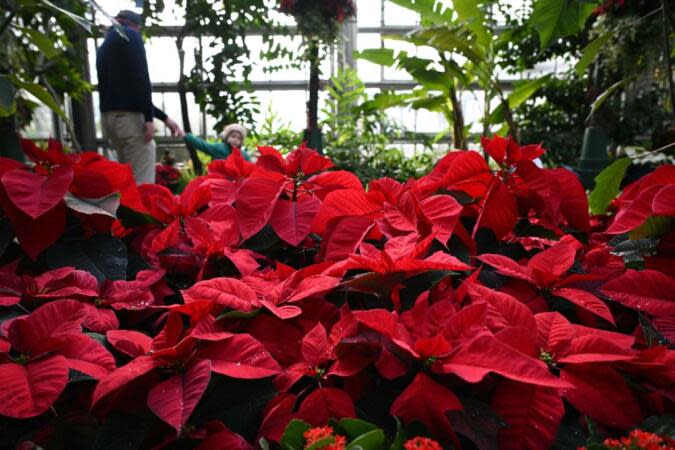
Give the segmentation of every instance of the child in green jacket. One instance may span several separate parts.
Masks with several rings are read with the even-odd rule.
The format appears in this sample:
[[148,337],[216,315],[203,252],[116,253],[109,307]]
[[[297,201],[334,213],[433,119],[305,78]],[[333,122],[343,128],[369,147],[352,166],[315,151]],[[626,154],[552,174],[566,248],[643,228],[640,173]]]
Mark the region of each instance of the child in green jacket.
[[247,134],[246,128],[238,124],[230,124],[224,130],[222,137],[223,142],[211,143],[197,137],[190,133],[186,134],[184,138],[186,144],[211,156],[214,160],[227,158],[231,154],[233,146],[240,149],[243,157],[248,161],[250,157],[242,147],[245,138]]

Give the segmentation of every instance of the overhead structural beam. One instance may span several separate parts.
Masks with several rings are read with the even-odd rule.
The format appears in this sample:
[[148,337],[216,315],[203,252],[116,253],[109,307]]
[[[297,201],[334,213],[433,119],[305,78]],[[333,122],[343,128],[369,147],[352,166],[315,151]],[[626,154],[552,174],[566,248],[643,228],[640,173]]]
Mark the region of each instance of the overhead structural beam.
[[[409,26],[404,26],[388,25],[386,26],[364,27],[357,27],[358,33],[368,33],[388,35],[402,35],[413,31],[417,27]],[[181,35],[183,26],[153,26],[149,31],[150,37],[176,37]],[[271,34],[276,35],[282,35],[295,34],[296,30],[296,26],[294,26],[272,29]],[[260,28],[252,28],[246,32],[251,36],[260,36],[269,32]],[[107,27],[103,26],[98,26],[93,31],[97,37],[103,37],[107,31]],[[208,36],[194,31],[189,31],[182,34],[184,36]]]
[[[252,91],[303,91],[307,89],[307,82],[304,80],[293,80],[289,81],[254,81],[250,82]],[[391,81],[373,82],[365,82],[365,87],[371,89],[412,90],[420,84],[413,80],[389,80]],[[178,91],[178,83],[153,83],[153,93],[170,93]],[[513,89],[513,81],[509,80],[502,80],[500,83],[501,88],[507,91]],[[471,85],[471,89],[478,89],[478,85]],[[327,80],[322,80],[322,83],[327,83]],[[98,85],[93,87],[98,90]]]

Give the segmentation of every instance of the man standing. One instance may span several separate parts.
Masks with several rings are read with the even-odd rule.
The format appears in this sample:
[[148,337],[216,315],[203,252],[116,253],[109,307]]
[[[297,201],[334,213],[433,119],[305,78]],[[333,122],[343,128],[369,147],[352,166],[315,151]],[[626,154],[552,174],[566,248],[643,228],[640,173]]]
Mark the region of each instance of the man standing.
[[97,54],[97,67],[103,131],[117,152],[119,161],[131,165],[137,184],[154,183],[155,177],[156,146],[153,140],[154,132],[153,117],[161,120],[169,127],[173,136],[184,136],[180,127],[162,111],[152,104],[152,92],[143,40],[140,34],[143,17],[131,11],[124,10],[117,15],[116,19],[122,27],[126,38],[114,27],[109,30]]

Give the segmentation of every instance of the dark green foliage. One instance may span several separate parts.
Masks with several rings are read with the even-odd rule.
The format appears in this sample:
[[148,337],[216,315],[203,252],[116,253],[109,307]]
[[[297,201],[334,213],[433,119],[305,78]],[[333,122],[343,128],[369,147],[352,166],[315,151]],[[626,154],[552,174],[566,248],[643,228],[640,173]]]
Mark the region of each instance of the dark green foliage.
[[520,128],[522,143],[542,143],[547,152],[543,158],[550,166],[573,165],[578,157],[581,148],[585,126],[585,119],[588,113],[588,106],[585,98],[586,94],[585,82],[574,78],[562,79],[551,78],[539,92],[514,111],[514,117]]

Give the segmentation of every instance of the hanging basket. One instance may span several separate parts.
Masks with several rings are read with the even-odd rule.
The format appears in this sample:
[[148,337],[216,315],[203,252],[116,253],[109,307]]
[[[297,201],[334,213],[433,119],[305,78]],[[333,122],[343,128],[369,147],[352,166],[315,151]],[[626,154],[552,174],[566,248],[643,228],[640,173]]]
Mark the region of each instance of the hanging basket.
[[316,38],[327,44],[334,42],[338,36],[340,24],[356,14],[356,8],[353,0],[281,0],[280,7],[281,11],[295,17],[299,32],[306,37]]

